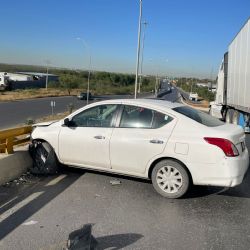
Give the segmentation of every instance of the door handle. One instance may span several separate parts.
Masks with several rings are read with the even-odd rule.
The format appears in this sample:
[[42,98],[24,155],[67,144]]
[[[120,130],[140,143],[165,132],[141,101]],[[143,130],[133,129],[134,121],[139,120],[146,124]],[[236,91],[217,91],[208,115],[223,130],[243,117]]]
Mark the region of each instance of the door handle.
[[95,139],[105,139],[105,136],[99,135],[94,136]]
[[156,139],[153,139],[149,141],[150,143],[157,144],[163,144],[164,142],[164,141]]

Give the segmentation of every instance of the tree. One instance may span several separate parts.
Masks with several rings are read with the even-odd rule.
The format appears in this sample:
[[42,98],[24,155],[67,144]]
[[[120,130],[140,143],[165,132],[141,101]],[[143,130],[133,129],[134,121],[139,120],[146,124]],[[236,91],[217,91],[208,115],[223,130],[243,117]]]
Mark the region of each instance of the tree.
[[67,75],[69,74],[65,75],[65,74],[61,76],[60,77],[60,86],[65,89],[67,89],[69,96],[70,94],[72,89],[78,88],[79,84],[76,77],[75,76]]

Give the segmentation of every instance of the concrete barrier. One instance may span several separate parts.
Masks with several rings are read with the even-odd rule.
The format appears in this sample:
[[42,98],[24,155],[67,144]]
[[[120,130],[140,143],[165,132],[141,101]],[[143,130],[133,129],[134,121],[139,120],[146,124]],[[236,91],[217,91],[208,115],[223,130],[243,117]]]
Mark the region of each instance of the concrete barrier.
[[5,183],[15,179],[24,173],[28,170],[28,168],[32,167],[32,160],[29,154],[27,147],[20,147],[15,150],[14,154],[7,155],[3,154],[0,154],[0,185],[6,184]]

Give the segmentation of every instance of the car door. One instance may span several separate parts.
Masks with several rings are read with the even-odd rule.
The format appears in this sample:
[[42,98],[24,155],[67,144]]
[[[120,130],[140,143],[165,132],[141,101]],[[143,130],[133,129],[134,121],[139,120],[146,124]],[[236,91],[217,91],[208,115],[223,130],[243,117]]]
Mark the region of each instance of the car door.
[[162,153],[174,127],[176,122],[174,118],[166,114],[147,108],[136,106],[125,105],[121,113],[119,126],[114,129],[111,139],[110,146],[110,156],[112,169],[124,172],[130,174],[140,174],[144,173],[147,165],[150,160],[157,155]]
[[66,164],[80,166],[84,166],[94,168],[110,168],[109,148],[110,144],[110,138],[113,130],[115,118],[117,110],[118,105],[112,104],[105,105],[99,105],[85,110],[80,113],[75,115],[70,121],[68,126],[62,126],[59,136],[59,155],[60,159]]

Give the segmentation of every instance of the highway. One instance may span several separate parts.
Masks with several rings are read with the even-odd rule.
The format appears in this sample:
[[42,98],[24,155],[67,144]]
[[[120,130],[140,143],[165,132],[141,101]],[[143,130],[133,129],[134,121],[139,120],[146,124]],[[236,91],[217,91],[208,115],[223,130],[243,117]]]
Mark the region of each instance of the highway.
[[171,92],[167,94],[162,98],[160,98],[171,102],[176,102],[180,101],[179,96],[179,92],[176,88],[172,88],[174,89],[171,89]]
[[[55,101],[56,105],[54,109],[54,114],[64,112],[68,110],[68,106],[71,102],[76,110],[77,109],[85,105],[86,105],[86,101],[82,100],[78,100],[75,96],[65,96],[63,97],[50,97],[33,99],[25,100],[21,100],[6,102],[0,102],[0,129],[9,128],[14,127],[18,125],[25,124],[28,118],[36,119],[41,118],[45,116],[51,115],[52,111],[51,106],[51,101]],[[90,102],[107,99],[131,98],[131,95],[114,95],[110,96],[104,95],[106,96],[99,96]]]
[[[31,119],[35,120],[52,114],[51,101],[55,101],[54,114],[64,112],[68,110],[68,106],[71,102],[76,110],[77,109],[80,108],[87,104],[85,100],[79,100],[74,96],[64,96],[62,97],[50,97],[33,99],[25,100],[21,100],[6,102],[0,102],[0,114],[2,114],[0,117],[0,129],[9,128],[24,124],[26,123],[27,119]],[[133,98],[133,95],[106,95],[102,96],[95,96],[93,101],[92,99],[89,103],[93,102],[108,99]],[[178,99],[178,90],[174,88],[171,93],[167,94],[163,99],[170,101],[174,101]],[[149,96],[149,94],[145,94],[140,97]]]

